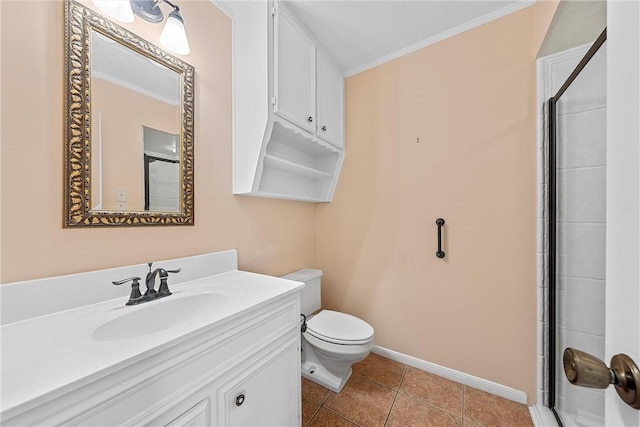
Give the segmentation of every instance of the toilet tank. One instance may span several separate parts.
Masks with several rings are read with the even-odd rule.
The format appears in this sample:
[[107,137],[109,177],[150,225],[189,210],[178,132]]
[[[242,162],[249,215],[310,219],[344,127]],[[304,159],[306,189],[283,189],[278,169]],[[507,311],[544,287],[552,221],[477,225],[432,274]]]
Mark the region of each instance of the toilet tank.
[[314,269],[303,269],[288,274],[282,277],[286,279],[302,282],[306,284],[301,293],[301,313],[307,316],[315,312],[321,308],[321,281],[322,271]]

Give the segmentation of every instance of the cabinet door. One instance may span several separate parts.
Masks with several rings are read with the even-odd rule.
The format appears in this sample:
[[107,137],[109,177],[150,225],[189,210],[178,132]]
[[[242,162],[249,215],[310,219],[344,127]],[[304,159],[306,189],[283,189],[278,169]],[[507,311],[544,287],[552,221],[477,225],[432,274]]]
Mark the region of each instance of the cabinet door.
[[275,101],[274,112],[280,116],[313,133],[316,125],[315,108],[315,45],[281,6],[278,7],[275,19],[274,86]]
[[344,144],[343,140],[344,128],[344,80],[342,75],[327,59],[319,49],[317,55],[317,136],[339,148],[343,148]]
[[291,340],[285,347],[265,355],[263,359],[249,367],[239,367],[233,382],[222,392],[226,414],[225,424],[231,426],[287,426],[300,425],[300,379],[299,368],[300,364],[298,344],[296,340]]

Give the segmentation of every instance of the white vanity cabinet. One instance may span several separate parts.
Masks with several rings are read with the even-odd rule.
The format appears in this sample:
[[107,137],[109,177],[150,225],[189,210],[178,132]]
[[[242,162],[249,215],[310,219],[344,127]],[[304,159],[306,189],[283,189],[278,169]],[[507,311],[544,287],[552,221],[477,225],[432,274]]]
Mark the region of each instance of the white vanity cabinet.
[[[257,353],[225,372],[209,384],[196,391],[172,407],[167,408],[162,415],[151,420],[142,421],[146,425],[189,426],[296,426],[300,424],[300,376],[290,368],[299,361],[299,348],[296,340],[288,339]],[[196,402],[194,406],[188,407]]]
[[292,374],[290,366],[299,362],[300,351],[297,344],[293,339],[287,343],[266,354],[262,354],[252,365],[235,370],[227,375],[228,382],[219,388],[217,395],[219,406],[225,406],[218,419],[218,425],[241,426],[259,425],[270,426],[284,426],[299,425],[301,421],[294,410],[299,397],[298,392],[301,377]]
[[117,404],[100,413],[77,421],[83,425],[111,425],[114,413],[122,411],[122,425],[152,425],[193,426],[193,415],[197,415],[196,420],[207,426],[295,426],[301,423],[299,304],[296,297],[269,306],[231,321],[228,328],[215,334],[204,334],[198,345],[194,345],[182,363],[173,362],[161,378],[152,378],[153,384],[128,397],[131,401],[138,402],[134,410],[128,404],[129,413]]
[[[292,372],[290,368],[294,363],[299,363],[299,349],[296,340],[290,340],[284,345],[279,345],[266,351],[258,353],[249,360],[236,366],[225,373],[219,378],[191,395],[180,404],[168,410],[161,416],[147,423],[148,425],[191,426],[199,425],[208,426],[300,426],[299,410],[299,399],[300,377]],[[197,401],[196,405],[184,411],[185,407]],[[171,418],[180,413],[176,419]]]
[[233,2],[234,100],[234,170],[233,193],[314,202],[331,202],[344,156],[344,80],[342,75],[290,12],[281,2]]
[[[61,425],[104,426],[108,425],[167,426],[299,426],[301,422],[299,291],[289,291],[280,296],[270,297],[263,302],[221,319],[208,327],[201,328],[156,348],[151,349],[100,372],[97,379],[70,387],[65,393],[56,393],[42,404],[23,409],[20,414],[11,415],[5,414],[2,420],[7,425]],[[110,345],[127,346],[126,342],[104,345],[106,350]]]

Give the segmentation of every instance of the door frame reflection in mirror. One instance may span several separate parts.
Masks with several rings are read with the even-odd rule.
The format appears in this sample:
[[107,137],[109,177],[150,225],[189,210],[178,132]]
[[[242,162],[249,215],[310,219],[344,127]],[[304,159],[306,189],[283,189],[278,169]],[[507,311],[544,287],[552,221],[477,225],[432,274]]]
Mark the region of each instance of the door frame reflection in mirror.
[[[194,113],[194,67],[123,28],[73,0],[65,0],[65,99],[64,216],[63,226],[67,228],[78,227],[188,225],[194,225],[194,157],[193,153]],[[91,199],[100,195],[92,195],[91,159],[92,151],[91,135],[96,134],[98,129],[93,127],[91,116],[91,35],[94,31],[178,73],[180,77],[181,109],[179,141],[181,174],[180,212],[92,210]]]
[[[145,211],[167,211],[171,212],[179,210],[179,187],[180,183],[179,170],[179,156],[177,143],[179,135],[173,134],[154,128],[143,126],[143,155],[144,207]],[[175,168],[176,163],[178,167],[177,172]]]

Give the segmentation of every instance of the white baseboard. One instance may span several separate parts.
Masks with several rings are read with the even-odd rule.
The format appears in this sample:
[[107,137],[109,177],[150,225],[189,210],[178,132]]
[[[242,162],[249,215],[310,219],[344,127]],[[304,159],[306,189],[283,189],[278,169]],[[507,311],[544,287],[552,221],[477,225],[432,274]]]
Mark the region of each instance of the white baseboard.
[[527,404],[527,393],[477,377],[432,363],[375,345],[373,346],[372,352],[385,357],[445,378],[489,393],[521,404]]
[[535,427],[557,427],[558,423],[555,417],[552,412],[549,408],[538,403],[529,407],[530,414]]

